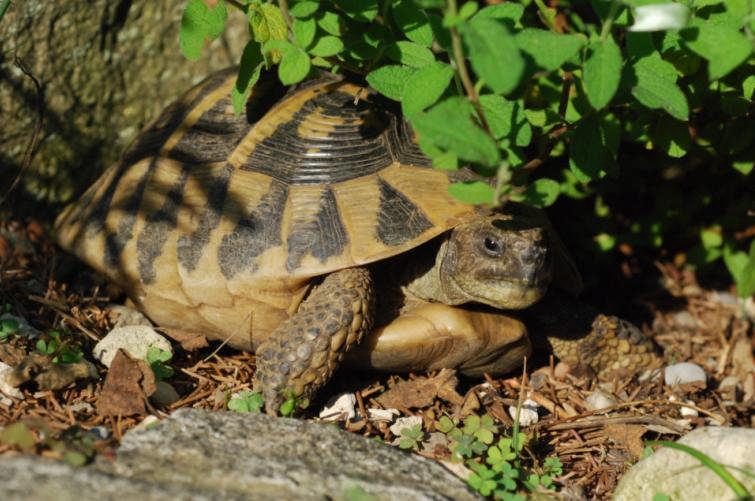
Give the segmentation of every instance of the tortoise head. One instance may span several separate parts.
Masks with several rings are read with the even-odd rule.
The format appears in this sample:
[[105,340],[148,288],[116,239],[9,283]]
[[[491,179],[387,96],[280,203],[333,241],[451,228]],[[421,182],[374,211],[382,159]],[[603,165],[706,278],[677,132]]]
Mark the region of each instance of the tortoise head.
[[542,298],[553,277],[553,244],[550,230],[542,215],[531,209],[519,205],[509,204],[501,212],[490,214],[462,224],[454,228],[440,249],[436,264],[440,264],[440,277],[442,290],[457,303],[472,302],[480,303],[503,309],[518,309],[527,307]]

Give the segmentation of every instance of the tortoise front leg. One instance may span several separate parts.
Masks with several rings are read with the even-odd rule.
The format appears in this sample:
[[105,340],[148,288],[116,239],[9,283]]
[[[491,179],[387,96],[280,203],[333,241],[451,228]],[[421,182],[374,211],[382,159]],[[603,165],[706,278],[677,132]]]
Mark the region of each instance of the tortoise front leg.
[[287,394],[307,398],[328,381],[347,351],[359,342],[372,325],[374,296],[370,272],[364,268],[351,268],[331,273],[309,295],[301,304],[297,312],[275,330],[256,350],[256,368],[253,385],[256,391],[261,391],[265,400],[266,413],[275,415]]
[[480,376],[485,373],[494,374],[505,373],[519,366],[532,349],[525,325],[518,320],[502,313],[472,310],[438,303],[418,302],[405,310],[387,325],[377,328],[353,351],[346,356],[348,365],[357,368],[368,368],[389,372],[419,372],[445,368],[455,368],[465,375]]

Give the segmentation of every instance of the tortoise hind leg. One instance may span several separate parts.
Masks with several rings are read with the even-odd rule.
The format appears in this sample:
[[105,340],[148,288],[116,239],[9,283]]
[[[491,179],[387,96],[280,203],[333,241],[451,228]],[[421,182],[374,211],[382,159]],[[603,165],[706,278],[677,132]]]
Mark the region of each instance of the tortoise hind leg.
[[579,301],[568,295],[551,292],[542,301],[523,312],[524,319],[533,334],[534,346],[547,345],[559,360],[574,368],[588,369],[602,378],[609,378],[615,375],[634,374],[658,364],[660,360],[651,341],[633,324],[617,317],[600,314],[594,308]]
[[327,382],[347,351],[358,343],[372,325],[374,296],[370,272],[364,268],[351,268],[335,272],[327,276],[300,305],[298,311],[276,329],[256,350],[256,369],[254,377],[254,389],[263,393],[267,414],[276,414],[286,395],[292,393],[297,397],[308,397]]
[[478,311],[436,303],[417,302],[386,325],[375,329],[359,347],[348,354],[346,362],[351,367],[363,369],[367,368],[390,372],[418,372],[446,368],[455,368],[465,375],[479,376],[485,373],[498,374],[507,372],[519,366],[523,358],[531,352],[531,344],[524,324],[514,318],[498,312]]

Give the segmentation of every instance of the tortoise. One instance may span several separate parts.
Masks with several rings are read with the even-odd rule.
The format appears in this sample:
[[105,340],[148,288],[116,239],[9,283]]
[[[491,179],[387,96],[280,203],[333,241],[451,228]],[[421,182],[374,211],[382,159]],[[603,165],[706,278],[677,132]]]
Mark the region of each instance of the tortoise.
[[[579,289],[579,276],[547,220],[536,210],[510,203],[501,210],[482,210],[450,197],[447,185],[472,174],[437,170],[417,146],[417,138],[397,108],[368,88],[330,75],[287,89],[265,73],[254,87],[241,115],[234,114],[230,96],[237,72],[233,68],[214,74],[185,94],[142,131],[120,161],[109,169],[55,221],[58,243],[127,291],[137,306],[161,327],[199,333],[257,353],[254,386],[264,394],[267,412],[275,412],[285,393],[309,397],[328,380],[345,357],[350,365],[393,371],[420,371],[443,367],[458,368],[463,374],[502,373],[515,368],[532,347],[524,323],[503,310],[522,309],[541,299],[551,281],[565,290]],[[557,356],[579,361],[587,355],[597,370],[645,365],[652,352],[646,340],[620,322],[608,321],[601,329],[548,339]]]

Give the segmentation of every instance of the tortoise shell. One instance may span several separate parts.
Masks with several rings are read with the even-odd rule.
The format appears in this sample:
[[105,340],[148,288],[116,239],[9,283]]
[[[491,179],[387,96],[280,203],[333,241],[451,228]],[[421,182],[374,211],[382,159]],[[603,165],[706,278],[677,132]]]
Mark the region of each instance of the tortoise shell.
[[[202,331],[210,337],[223,337],[233,329],[255,330],[255,340],[296,309],[312,277],[398,255],[429,240],[474,214],[474,208],[453,199],[448,193],[449,174],[435,169],[417,147],[414,135],[401,114],[368,89],[330,76],[287,90],[265,75],[253,90],[244,113],[235,116],[230,97],[237,70],[230,69],[207,78],[164,111],[156,121],[146,127],[118,164],[107,170],[79,200],[64,211],[56,222],[58,243],[126,289],[158,324]],[[247,348],[249,339],[230,344]]]

